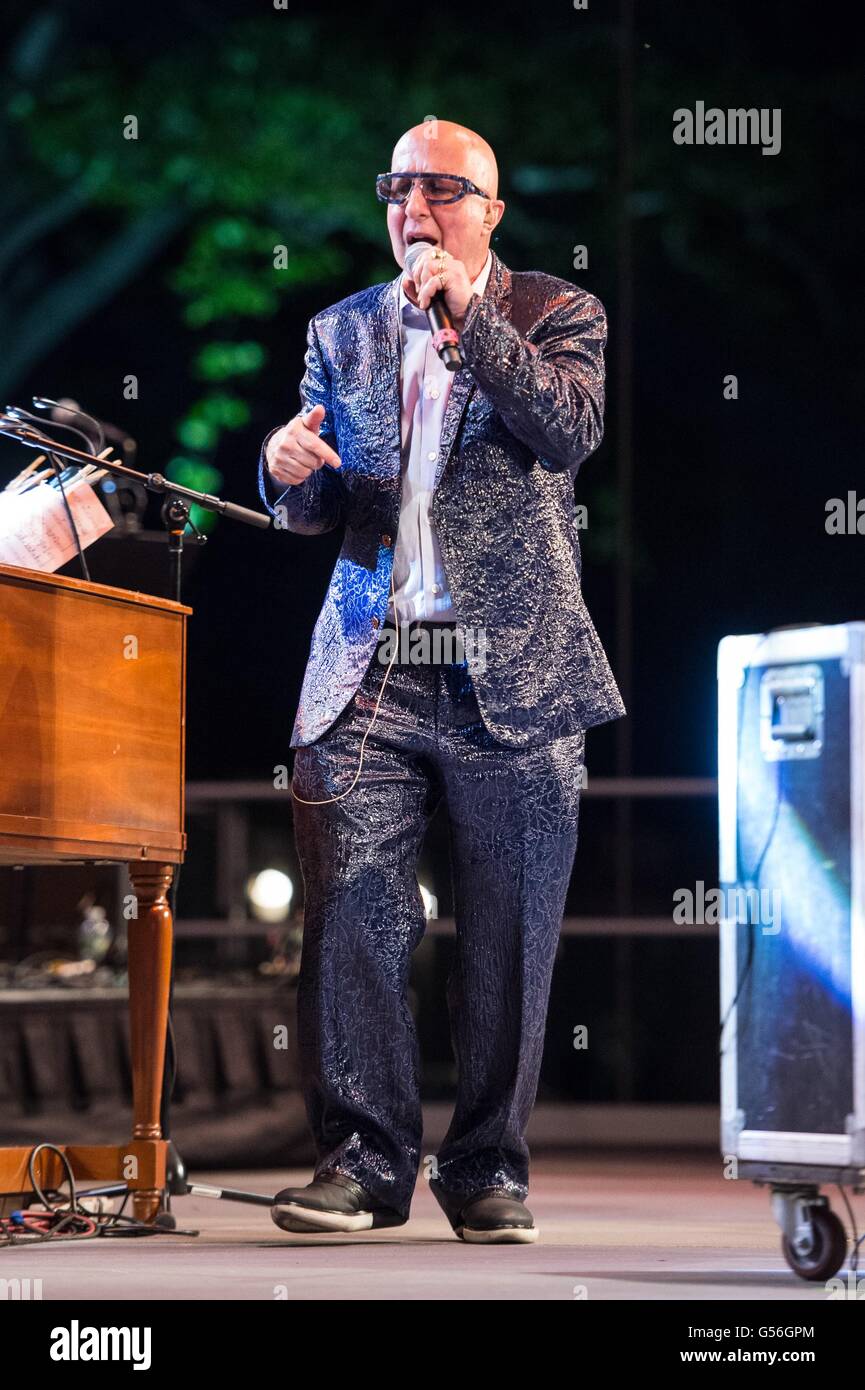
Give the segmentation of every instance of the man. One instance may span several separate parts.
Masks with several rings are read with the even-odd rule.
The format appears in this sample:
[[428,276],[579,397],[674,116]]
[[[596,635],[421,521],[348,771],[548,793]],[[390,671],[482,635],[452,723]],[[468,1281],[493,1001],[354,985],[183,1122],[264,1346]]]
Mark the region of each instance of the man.
[[[415,865],[426,825],[442,798],[448,808],[457,941],[447,995],[459,1086],[452,1124],[426,1176],[455,1233],[469,1242],[533,1241],[538,1233],[526,1204],[529,1157],[524,1132],[537,1090],[551,975],[576,846],[585,728],[622,716],[624,705],[582,597],[573,483],[580,465],[602,440],[604,312],[599,300],[563,280],[537,272],[512,273],[489,247],[504,210],[493,151],[477,133],[437,120],[407,131],[394,149],[391,171],[377,179],[395,259],[402,269],[413,241],[430,242],[410,275],[361,291],[316,315],[309,326],[301,414],[266,438],[259,466],[262,498],[292,531],[315,535],[345,523],[345,538],[313,637],[292,738],[295,834],[305,885],[304,938],[298,996],[298,1027],[304,1094],[318,1154],[313,1183],[278,1193],[272,1215],[289,1232],[353,1231],[406,1223],[420,1164],[422,1132],[416,1035],[406,1000],[411,954],[426,929]],[[470,646],[434,662],[396,661],[392,628],[410,623],[412,634],[473,633]],[[455,324],[463,366],[452,374],[438,360],[425,310],[441,290]]]

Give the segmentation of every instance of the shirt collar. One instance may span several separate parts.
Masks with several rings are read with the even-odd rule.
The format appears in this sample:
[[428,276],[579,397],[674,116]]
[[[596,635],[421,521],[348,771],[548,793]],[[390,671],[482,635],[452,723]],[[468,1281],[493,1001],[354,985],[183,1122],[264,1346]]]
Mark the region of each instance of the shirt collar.
[[[399,282],[399,309],[400,317],[409,321],[417,319],[426,326],[427,320],[426,312],[417,308],[408,298],[403,287],[403,277],[401,276]],[[478,275],[471,283],[472,292],[483,295],[492,267],[492,252],[488,250],[488,255],[484,265]]]

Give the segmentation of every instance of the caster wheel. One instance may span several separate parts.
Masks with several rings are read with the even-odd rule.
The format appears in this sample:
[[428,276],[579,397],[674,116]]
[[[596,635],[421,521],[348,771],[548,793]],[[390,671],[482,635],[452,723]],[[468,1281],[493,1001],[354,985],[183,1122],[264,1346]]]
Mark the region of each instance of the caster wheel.
[[834,1276],[843,1265],[847,1251],[847,1237],[843,1224],[836,1214],[826,1207],[817,1207],[812,1210],[812,1222],[814,1234],[814,1245],[812,1251],[806,1255],[797,1254],[786,1236],[782,1237],[782,1248],[786,1261],[795,1274],[809,1281],[822,1282]]
[[172,1230],[176,1229],[177,1224],[175,1216],[170,1211],[160,1211],[155,1218],[153,1225],[159,1229],[168,1230]]

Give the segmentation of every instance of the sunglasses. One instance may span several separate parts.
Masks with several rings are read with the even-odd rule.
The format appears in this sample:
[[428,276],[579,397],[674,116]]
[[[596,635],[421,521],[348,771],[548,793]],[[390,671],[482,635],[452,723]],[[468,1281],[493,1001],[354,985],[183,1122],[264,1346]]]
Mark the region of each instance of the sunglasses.
[[414,182],[419,182],[426,203],[454,203],[470,193],[487,199],[488,195],[465,177],[455,175],[407,171],[403,173],[381,173],[376,178],[376,194],[380,201],[402,205],[409,199]]

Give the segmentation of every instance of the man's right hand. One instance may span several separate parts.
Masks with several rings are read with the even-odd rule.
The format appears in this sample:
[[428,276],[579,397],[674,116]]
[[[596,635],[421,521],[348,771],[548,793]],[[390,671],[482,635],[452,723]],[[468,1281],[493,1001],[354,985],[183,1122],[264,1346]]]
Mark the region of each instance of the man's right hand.
[[336,469],[341,466],[340,457],[318,436],[325,413],[325,407],[319,404],[293,419],[273,435],[267,446],[266,457],[268,471],[276,481],[288,485],[303,484],[311,473],[325,464]]

